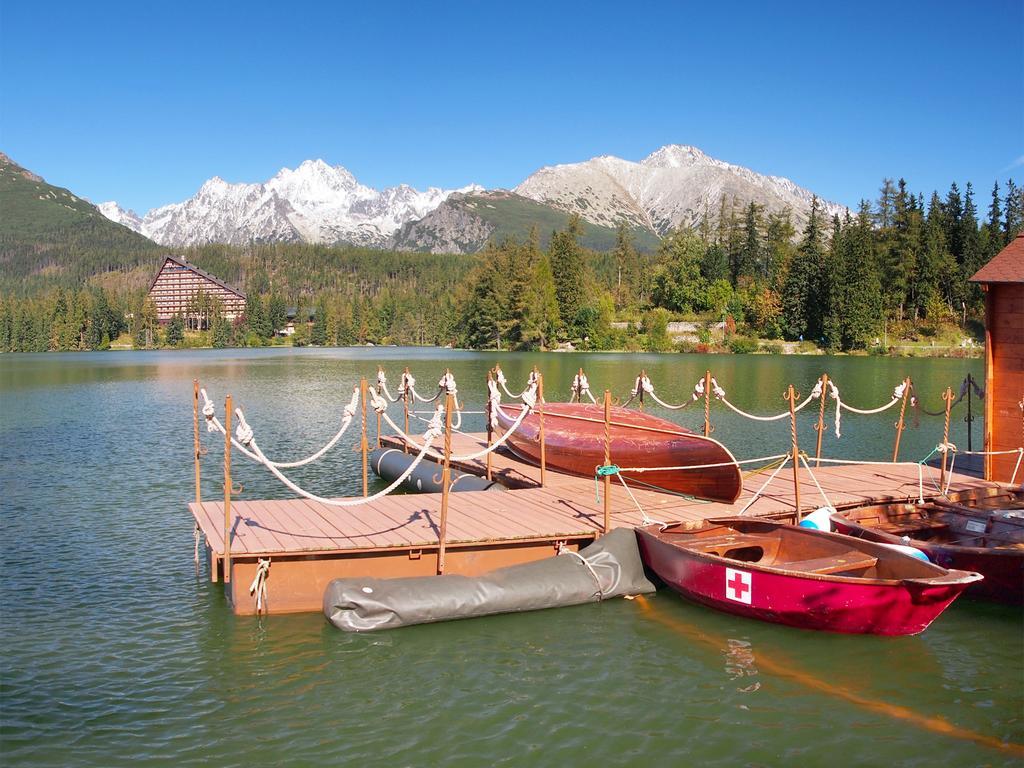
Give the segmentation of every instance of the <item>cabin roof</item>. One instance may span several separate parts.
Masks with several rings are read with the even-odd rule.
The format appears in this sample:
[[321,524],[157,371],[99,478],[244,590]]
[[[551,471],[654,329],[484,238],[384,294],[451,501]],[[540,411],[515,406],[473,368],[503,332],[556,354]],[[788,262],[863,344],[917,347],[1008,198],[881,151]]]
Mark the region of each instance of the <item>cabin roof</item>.
[[987,283],[1024,283],[1024,231],[1022,231],[1005,247],[971,277],[970,282]]

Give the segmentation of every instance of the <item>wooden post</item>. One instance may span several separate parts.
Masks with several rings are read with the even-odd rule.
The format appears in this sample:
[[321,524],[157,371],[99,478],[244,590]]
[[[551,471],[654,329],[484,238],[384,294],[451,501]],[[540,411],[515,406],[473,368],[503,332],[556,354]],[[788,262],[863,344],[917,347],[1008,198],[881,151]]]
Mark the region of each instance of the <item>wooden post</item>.
[[[494,379],[492,371],[488,371],[487,377],[488,401],[485,409],[485,413],[487,436],[487,445],[488,449],[493,445],[493,433],[492,418],[494,415],[492,412],[493,405],[490,399],[490,390]],[[486,480],[492,481],[492,452],[488,450],[486,457]]]
[[949,435],[951,409],[954,396],[951,388],[947,387],[942,397],[946,404],[945,411],[943,442],[943,448],[941,459],[940,481],[939,488],[941,493],[945,482],[947,464]]
[[576,398],[576,402],[582,403],[582,378],[584,374],[583,368],[579,367],[578,371],[577,386],[574,390],[574,393]]
[[797,433],[797,426],[795,408],[795,402],[798,396],[795,391],[792,384],[788,386],[786,398],[788,400],[791,420],[792,455],[793,465],[793,475],[796,512],[795,521],[798,525],[801,520],[801,508],[800,491],[798,470],[799,466],[799,451]]
[[704,409],[704,436],[709,437],[711,432],[710,419],[710,408],[711,386],[711,372],[707,369],[704,380],[704,394],[705,398]]
[[360,382],[361,404],[361,436],[360,445],[362,464],[362,492],[364,497],[368,496],[368,451],[367,428],[367,409],[368,387],[366,378],[361,378]]
[[898,454],[900,445],[901,435],[905,428],[905,412],[912,388],[910,377],[906,377],[903,382],[904,386],[903,395],[900,411],[899,419],[896,425],[896,432],[892,462],[898,461]]
[[819,418],[816,427],[817,432],[816,447],[816,468],[820,467],[820,458],[823,435],[825,430],[824,419],[824,414],[827,397],[827,390],[828,380],[827,372],[820,377],[821,385],[821,391],[819,409]]
[[223,567],[224,583],[230,583],[231,559],[232,514],[231,509],[232,481],[231,476],[231,448],[232,420],[233,411],[232,406],[232,396],[227,394],[225,404],[225,418],[224,422],[225,430],[224,477],[224,546]]
[[[609,390],[605,390],[604,399],[604,466],[609,466],[611,462],[611,394]],[[610,528],[610,475],[606,474],[603,477],[603,523],[604,533],[608,533]]]
[[638,407],[640,411],[643,411],[644,401],[644,396],[645,394],[643,386],[643,380],[646,375],[645,369],[642,369],[638,381],[638,390],[639,402]]
[[199,420],[199,383],[197,379],[193,381],[194,387],[193,399],[194,403],[194,463],[195,485],[195,499],[197,504],[201,503],[200,466],[201,448],[200,443]]
[[[412,395],[408,387],[408,381],[409,369],[407,366],[404,371],[406,388],[403,394],[404,418],[404,431],[407,436],[409,433],[409,402]],[[409,448],[408,444],[403,439],[403,452],[408,452]]]
[[966,377],[967,385],[966,393],[967,399],[967,414],[965,418],[967,425],[967,449],[970,453],[973,449],[973,445],[972,434],[973,430],[972,425],[973,420],[972,407],[972,390],[974,381],[971,373],[969,371]]
[[540,463],[540,483],[541,487],[545,487],[546,477],[546,447],[544,421],[544,412],[543,405],[544,401],[543,390],[543,374],[537,373],[537,401],[539,421]]
[[437,569],[438,576],[445,572],[446,541],[447,517],[450,489],[450,467],[452,420],[451,413],[453,405],[453,398],[450,393],[446,393],[445,402],[445,419],[444,450],[442,470],[442,492],[439,531],[439,543]]

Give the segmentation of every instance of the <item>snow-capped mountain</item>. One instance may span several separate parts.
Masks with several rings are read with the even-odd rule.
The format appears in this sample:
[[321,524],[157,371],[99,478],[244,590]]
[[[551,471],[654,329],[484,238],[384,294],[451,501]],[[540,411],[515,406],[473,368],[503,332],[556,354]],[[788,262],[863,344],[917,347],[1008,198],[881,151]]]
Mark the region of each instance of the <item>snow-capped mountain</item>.
[[123,208],[115,202],[111,201],[98,204],[96,207],[107,219],[123,225],[139,233],[142,225],[142,219],[132,210]]
[[[771,213],[789,208],[798,227],[805,222],[813,194],[783,177],[762,175],[746,168],[711,158],[695,147],[668,144],[637,163],[606,155],[578,163],[543,167],[513,190],[518,194],[570,213],[577,213],[583,218],[598,225],[612,227],[623,221],[662,234],[680,225],[694,226],[706,217],[717,218],[722,201],[744,205],[754,201]],[[821,200],[822,212],[827,215],[844,214],[846,207]]]
[[[228,183],[217,176],[205,182],[195,196],[185,201],[153,209],[141,218],[111,202],[98,206],[104,215],[137,231],[163,245],[193,245],[213,242],[239,244],[255,241],[298,241],[320,243],[346,242],[365,246],[383,246],[405,222],[421,218],[438,206],[454,191],[430,188],[423,193],[403,184],[379,191],[359,183],[351,173],[341,166],[331,166],[321,160],[307,160],[294,170],[285,168],[266,183]],[[481,189],[474,185],[456,191],[473,191]]]

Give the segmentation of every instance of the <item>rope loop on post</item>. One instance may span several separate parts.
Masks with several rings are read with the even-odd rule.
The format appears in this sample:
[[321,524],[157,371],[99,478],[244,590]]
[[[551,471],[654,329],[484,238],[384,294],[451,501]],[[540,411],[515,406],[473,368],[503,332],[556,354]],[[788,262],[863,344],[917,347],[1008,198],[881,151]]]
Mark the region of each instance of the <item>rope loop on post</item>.
[[270,558],[259,558],[255,576],[249,587],[249,594],[255,596],[256,600],[256,612],[259,616],[263,611],[268,599],[267,581],[271,564]]

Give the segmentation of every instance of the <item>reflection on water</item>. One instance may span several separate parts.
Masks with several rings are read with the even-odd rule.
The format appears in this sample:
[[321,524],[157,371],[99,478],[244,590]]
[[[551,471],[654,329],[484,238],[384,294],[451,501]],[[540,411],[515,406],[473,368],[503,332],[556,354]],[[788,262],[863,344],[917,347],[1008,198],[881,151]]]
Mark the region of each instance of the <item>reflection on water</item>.
[[[318,614],[246,619],[230,615],[221,588],[193,564],[193,526],[185,505],[192,495],[192,384],[199,377],[219,405],[228,391],[241,403],[269,454],[286,459],[310,454],[334,435],[353,385],[383,365],[392,383],[408,364],[426,395],[445,367],[451,367],[469,410],[483,407],[485,370],[500,360],[514,390],[538,364],[549,400],[567,400],[573,375],[582,364],[594,388],[625,394],[644,367],[665,401],[682,402],[709,365],[734,402],[755,414],[777,412],[787,383],[806,393],[822,370],[835,378],[849,403],[867,408],[887,401],[895,383],[910,374],[933,411],[942,388],[982,369],[977,361],[645,355],[495,355],[444,350],[364,349],[355,350],[264,350],[0,356],[0,507],[5,547],[0,563],[2,678],[0,697],[0,751],[4,765],[250,764],[467,765],[776,765],[783,762],[864,764],[1019,764],[1019,757],[998,744],[1024,741],[1020,611],[960,601],[920,637],[896,639],[827,635],[761,624],[690,605],[669,592],[649,598],[649,613],[636,600],[425,626],[360,637],[336,631]],[[789,443],[789,425],[749,423],[714,404],[715,435],[743,457],[775,453]],[[319,463],[293,471],[299,484],[330,495],[359,493],[359,456],[347,435]],[[891,451],[894,415],[843,418],[843,438],[825,437],[827,454],[876,458]],[[262,470],[239,461],[233,467],[245,499],[289,495]],[[924,417],[902,438],[906,457],[921,458],[941,437],[941,418]],[[220,495],[219,443],[204,432],[203,494]],[[666,417],[699,428],[703,412],[686,410]],[[800,423],[800,442],[813,446],[813,416]],[[955,417],[953,443],[965,442],[964,424]],[[467,429],[482,429],[482,416],[466,415]]]
[[[736,680],[756,676],[758,672],[752,645],[749,641],[732,638],[728,638],[724,653],[726,658],[725,669],[731,680]],[[755,692],[760,689],[761,685],[759,681],[753,681],[736,689],[744,693]]]

